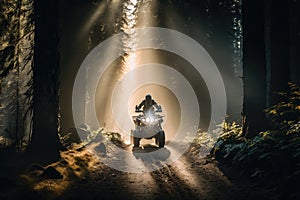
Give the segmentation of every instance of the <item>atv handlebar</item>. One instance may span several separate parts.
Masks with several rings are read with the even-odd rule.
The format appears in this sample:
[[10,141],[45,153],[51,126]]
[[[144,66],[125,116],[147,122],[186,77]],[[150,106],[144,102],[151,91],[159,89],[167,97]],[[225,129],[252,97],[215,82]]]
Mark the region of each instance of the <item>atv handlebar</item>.
[[[136,113],[141,112],[145,112],[142,110],[138,109],[138,106],[135,107],[135,112],[138,112]],[[160,105],[158,110],[157,108],[154,112],[162,112],[161,106]]]

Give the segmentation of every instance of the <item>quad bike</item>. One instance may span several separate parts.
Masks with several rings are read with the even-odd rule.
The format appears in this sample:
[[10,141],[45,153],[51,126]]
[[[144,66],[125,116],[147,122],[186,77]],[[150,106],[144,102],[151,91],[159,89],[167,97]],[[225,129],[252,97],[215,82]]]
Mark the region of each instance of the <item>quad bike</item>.
[[165,143],[165,133],[161,125],[163,121],[164,116],[156,114],[158,112],[162,112],[160,108],[155,111],[151,110],[147,112],[145,112],[136,109],[136,111],[135,112],[139,113],[143,113],[141,114],[132,116],[135,125],[135,129],[131,131],[131,143],[133,143],[135,147],[139,147],[141,138],[142,139],[150,139],[155,138],[155,142],[158,147],[164,147]]

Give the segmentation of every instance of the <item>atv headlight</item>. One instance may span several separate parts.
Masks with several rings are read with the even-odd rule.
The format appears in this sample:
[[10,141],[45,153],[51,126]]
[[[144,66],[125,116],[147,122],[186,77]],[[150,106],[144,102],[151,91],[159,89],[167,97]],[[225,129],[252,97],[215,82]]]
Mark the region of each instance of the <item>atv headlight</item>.
[[147,123],[152,123],[156,120],[155,119],[151,117],[147,117],[146,120]]
[[146,118],[146,122],[149,123],[151,121],[150,118]]

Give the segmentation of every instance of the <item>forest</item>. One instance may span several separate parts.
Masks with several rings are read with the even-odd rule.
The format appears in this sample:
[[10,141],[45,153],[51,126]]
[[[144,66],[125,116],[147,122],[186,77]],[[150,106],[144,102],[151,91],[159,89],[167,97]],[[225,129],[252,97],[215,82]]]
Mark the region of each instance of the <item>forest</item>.
[[[0,199],[122,199],[299,199],[300,169],[300,32],[299,0],[105,0],[0,0],[0,7]],[[135,142],[134,132],[140,128],[135,121],[139,116],[134,109],[148,93],[161,105],[162,113],[158,127],[164,130],[163,140],[157,136],[161,131],[150,141],[145,137]]]

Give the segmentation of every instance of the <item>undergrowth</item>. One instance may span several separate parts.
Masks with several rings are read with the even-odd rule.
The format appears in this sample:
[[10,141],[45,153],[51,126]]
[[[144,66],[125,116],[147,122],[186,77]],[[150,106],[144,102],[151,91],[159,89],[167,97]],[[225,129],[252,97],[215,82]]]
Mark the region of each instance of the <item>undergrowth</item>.
[[270,124],[271,129],[260,133],[253,138],[248,139],[243,136],[242,129],[240,126],[234,123],[230,124],[224,124],[224,133],[217,141],[212,151],[217,160],[221,160],[227,162],[234,167],[241,170],[246,175],[256,180],[274,182],[272,183],[282,185],[278,187],[293,187],[299,183],[300,177],[300,90],[297,85],[290,83],[290,88],[289,92],[284,92],[278,93],[282,98],[283,101],[265,110],[268,119]]

